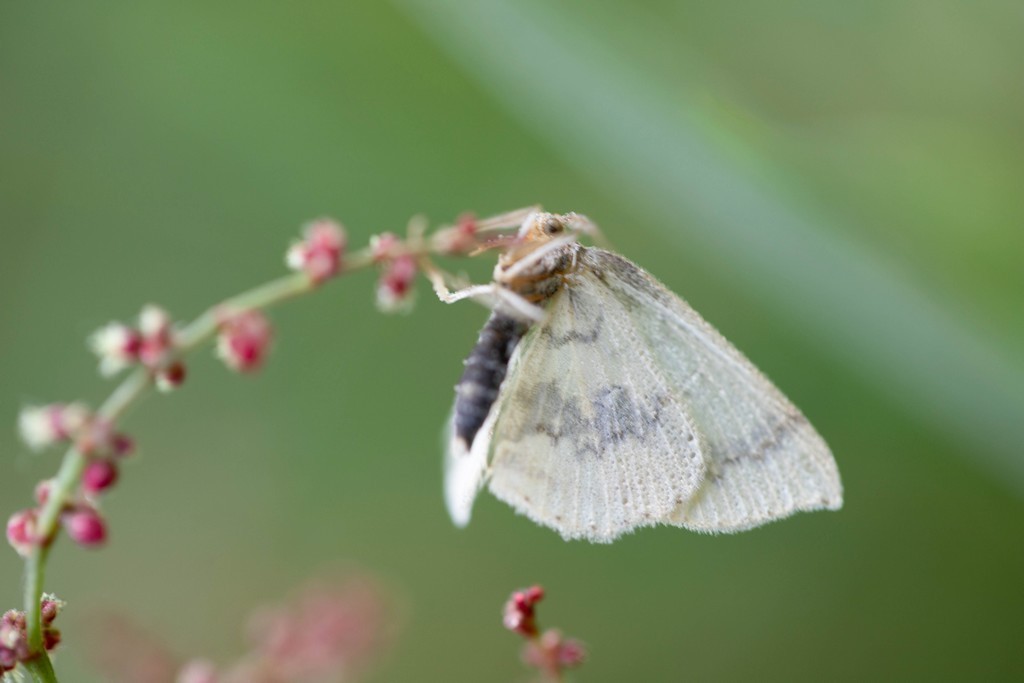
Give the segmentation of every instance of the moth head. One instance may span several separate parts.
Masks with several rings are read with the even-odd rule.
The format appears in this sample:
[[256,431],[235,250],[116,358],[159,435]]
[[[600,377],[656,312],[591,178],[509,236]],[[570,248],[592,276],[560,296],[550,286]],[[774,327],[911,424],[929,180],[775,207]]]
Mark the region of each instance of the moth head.
[[554,239],[583,234],[600,240],[601,236],[597,226],[586,217],[573,212],[565,214],[556,214],[545,212],[535,212],[528,215],[520,227],[518,233],[518,240],[525,244],[535,244],[544,243]]
[[506,269],[533,255],[534,259],[541,254],[547,254],[563,250],[576,242],[575,234],[566,223],[565,216],[544,212],[535,212],[528,215],[521,225],[513,241],[499,260]]

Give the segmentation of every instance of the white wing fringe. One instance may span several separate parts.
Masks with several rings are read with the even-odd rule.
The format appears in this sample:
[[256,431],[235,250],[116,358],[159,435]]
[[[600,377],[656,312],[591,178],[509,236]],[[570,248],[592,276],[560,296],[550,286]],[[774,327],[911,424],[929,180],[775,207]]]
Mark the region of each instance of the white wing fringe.
[[454,524],[461,529],[470,523],[472,509],[475,499],[483,485],[487,470],[487,458],[496,410],[492,411],[474,439],[473,447],[467,450],[463,441],[455,436],[454,423],[454,413],[449,418],[445,432],[444,491],[447,510]]

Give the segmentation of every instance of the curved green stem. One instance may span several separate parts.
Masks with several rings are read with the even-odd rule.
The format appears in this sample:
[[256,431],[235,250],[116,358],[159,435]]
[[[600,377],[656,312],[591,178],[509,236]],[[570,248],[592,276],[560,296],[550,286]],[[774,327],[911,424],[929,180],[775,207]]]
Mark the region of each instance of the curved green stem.
[[28,672],[36,683],[59,683],[47,653],[44,651],[32,659],[22,664],[23,668]]
[[49,549],[47,545],[35,549],[26,562],[25,591],[27,636],[31,651],[37,654],[23,665],[37,683],[56,683],[57,679],[51,663],[43,645],[40,610],[41,606],[42,587],[45,573],[45,564]]
[[[36,521],[36,536],[46,541],[36,547],[25,561],[24,604],[29,651],[34,656],[23,665],[37,683],[56,683],[57,679],[45,649],[42,636],[41,607],[45,569],[50,546],[59,529],[60,515],[74,495],[88,461],[86,456],[74,444],[67,452],[49,490],[48,498]],[[277,279],[225,300],[209,309],[176,334],[175,347],[178,355],[184,355],[211,338],[216,334],[226,314],[266,308],[315,289],[318,285],[304,273],[300,272]],[[98,418],[113,424],[154,385],[152,370],[140,367],[128,375],[95,413]],[[348,255],[344,261],[343,274],[367,268],[378,262],[380,255],[368,247]],[[397,245],[394,252],[384,256],[391,257],[401,254],[424,256],[435,248],[418,237],[405,244]]]
[[[25,575],[25,611],[29,650],[33,656],[23,665],[37,683],[55,683],[57,679],[44,646],[41,609],[44,576],[49,549],[59,528],[60,514],[73,499],[89,460],[76,445],[71,446],[50,486],[48,498],[36,521],[36,537],[45,540],[27,557]],[[226,315],[236,312],[266,308],[318,288],[305,272],[297,272],[275,280],[223,301],[209,309],[175,334],[174,347],[177,355],[184,355],[216,335]],[[406,254],[422,259],[433,253],[449,255],[472,255],[472,249],[456,254],[442,247],[451,242],[442,230],[434,234],[434,241],[424,240],[422,232],[411,229],[409,241],[394,246],[388,253],[382,254],[370,247],[346,254],[340,275],[374,266],[380,261]],[[98,408],[96,417],[110,424],[116,423],[137,399],[154,386],[153,370],[137,367]],[[498,220],[502,224],[488,227],[510,227],[509,220]],[[489,223],[485,221],[480,223],[481,230]],[[449,227],[449,235],[459,228]]]

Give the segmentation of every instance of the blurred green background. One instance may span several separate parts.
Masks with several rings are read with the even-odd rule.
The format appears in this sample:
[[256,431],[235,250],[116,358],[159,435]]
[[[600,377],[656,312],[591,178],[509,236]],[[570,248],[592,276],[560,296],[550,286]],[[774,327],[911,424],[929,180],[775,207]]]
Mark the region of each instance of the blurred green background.
[[[487,313],[470,303],[443,307],[424,286],[411,316],[385,317],[373,309],[373,275],[361,274],[273,312],[279,335],[269,366],[257,377],[232,377],[205,351],[193,359],[188,386],[174,396],[151,398],[129,417],[142,451],[105,504],[113,538],[101,553],[58,544],[46,585],[69,602],[58,666],[63,681],[102,681],[88,661],[93,610],[128,612],[176,652],[228,661],[242,650],[241,622],[254,605],[277,598],[325,566],[356,565],[381,577],[398,594],[405,622],[397,645],[373,676],[378,681],[511,681],[525,678],[515,637],[500,628],[500,606],[511,590],[536,581],[548,587],[541,622],[585,639],[593,653],[580,681],[1021,680],[1024,600],[1024,310],[1024,17],[1019,2],[543,2],[542,1],[275,2],[3,3],[0,10],[0,411],[10,425],[25,402],[101,398],[106,391],[82,342],[90,331],[153,300],[185,320],[216,300],[283,272],[282,252],[303,221],[325,213],[343,220],[356,244],[421,212],[440,223],[471,209],[483,216],[533,203],[590,214],[620,250],[686,298],[753,359],[808,415],[836,453],[847,494],[844,511],[804,515],[738,536],[705,537],[670,528],[648,529],[607,547],[565,542],[484,495],[468,530],[453,529],[441,503],[439,435],[462,364]],[[28,505],[33,484],[57,468],[57,454],[30,456],[11,430],[0,431],[0,495],[5,513]],[[20,606],[20,558],[8,550],[0,556],[1,606]],[[485,260],[465,267],[481,280],[491,269]]]

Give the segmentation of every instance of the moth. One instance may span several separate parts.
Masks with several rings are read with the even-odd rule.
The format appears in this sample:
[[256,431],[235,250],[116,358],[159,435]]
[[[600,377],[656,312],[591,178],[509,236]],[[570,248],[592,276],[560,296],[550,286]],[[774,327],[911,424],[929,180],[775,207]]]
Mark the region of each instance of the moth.
[[684,301],[635,264],[613,252],[580,244],[578,237],[597,230],[583,215],[534,212],[525,216],[511,245],[499,257],[492,282],[442,296],[448,301],[484,297],[493,310],[465,364],[446,433],[445,498],[450,517],[458,527],[469,523],[474,499],[483,486],[520,513],[568,538],[607,543],[639,527],[666,524],[709,533],[742,531],[798,512],[842,507],[842,489],[838,469],[828,446],[798,409],[729,342]]

